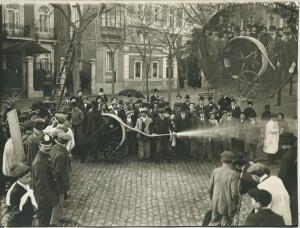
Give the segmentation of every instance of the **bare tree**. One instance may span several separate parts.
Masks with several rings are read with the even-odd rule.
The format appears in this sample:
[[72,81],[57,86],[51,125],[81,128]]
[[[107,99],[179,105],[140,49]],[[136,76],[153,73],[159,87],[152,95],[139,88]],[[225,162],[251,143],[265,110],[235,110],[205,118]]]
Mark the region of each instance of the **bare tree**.
[[136,9],[131,5],[127,5],[127,11],[126,38],[129,44],[131,44],[134,46],[142,61],[143,71],[142,77],[143,83],[143,91],[146,91],[147,97],[148,102],[149,100],[149,74],[152,60],[157,59],[152,54],[162,47],[157,42],[156,37],[157,29],[155,29],[154,23],[151,19],[151,12],[149,12],[150,8],[148,4],[145,4],[138,4]]
[[[121,32],[121,33],[119,37],[115,39],[113,39],[109,36],[105,36],[102,31],[106,29],[102,22],[102,16],[100,13],[101,8],[99,10],[97,18],[95,25],[96,37],[97,43],[100,45],[104,45],[109,51],[112,55],[112,61],[111,65],[113,74],[112,77],[112,96],[116,95],[115,94],[115,82],[116,78],[115,63],[115,58],[116,52],[122,48],[126,42],[126,37],[125,28],[126,30],[125,21],[125,12],[122,6],[120,4],[119,7],[114,7],[111,11],[106,13],[112,13],[114,10],[119,9],[120,16],[123,17],[123,25],[121,21],[120,28],[121,29],[116,31]],[[123,9],[123,11],[120,10]],[[116,29],[118,28],[113,28]]]
[[[159,31],[156,35],[156,38],[159,42],[164,48],[160,49],[160,50],[167,58],[168,72],[167,70],[168,80],[168,101],[171,105],[172,78],[171,80],[172,72],[172,67],[175,59],[177,62],[177,94],[179,94],[179,67],[180,59],[182,55],[185,50],[185,45],[182,44],[183,40],[184,33],[189,30],[186,22],[186,17],[184,17],[184,13],[183,8],[179,8],[176,4],[175,6],[170,6],[168,10],[167,21],[159,20]],[[164,18],[163,16],[159,18]],[[162,12],[165,13],[167,12]]]
[[[74,55],[72,64],[71,69],[72,67],[73,90],[74,95],[80,87],[80,74],[79,67],[81,59],[81,45],[83,34],[87,28],[94,19],[101,14],[108,12],[115,6],[113,5],[107,6],[106,4],[90,5],[84,4],[86,5],[82,5],[78,4],[73,5],[69,4],[51,4],[54,8],[56,10],[61,14],[68,24],[70,28],[72,28],[74,36],[74,40],[73,44],[74,50]],[[74,21],[71,15],[72,8],[75,8],[78,19]]]

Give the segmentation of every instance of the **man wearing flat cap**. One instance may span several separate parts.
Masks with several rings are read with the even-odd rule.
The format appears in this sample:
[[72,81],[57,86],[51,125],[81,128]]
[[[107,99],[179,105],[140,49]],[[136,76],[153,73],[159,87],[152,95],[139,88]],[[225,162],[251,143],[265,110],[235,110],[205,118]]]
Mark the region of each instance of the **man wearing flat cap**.
[[50,153],[53,157],[52,163],[56,180],[56,190],[58,194],[58,204],[53,208],[52,212],[51,225],[57,225],[59,221],[63,218],[63,212],[64,194],[70,190],[70,180],[71,162],[68,155],[67,146],[69,141],[72,140],[71,136],[63,131],[57,131],[53,138],[56,143],[51,149]]
[[46,134],[42,134],[39,139],[39,150],[34,160],[32,167],[32,184],[34,195],[38,205],[37,216],[38,221],[38,225],[42,227],[49,227],[52,214],[52,209],[57,205],[58,201],[58,196],[56,192],[56,179],[54,173],[50,152],[53,142],[52,138]]
[[239,191],[239,173],[233,168],[232,163],[234,159],[234,154],[230,151],[224,151],[221,155],[222,166],[213,170],[210,181],[210,186],[209,191],[211,202],[212,215],[211,226],[231,226],[233,222],[233,217],[237,212],[240,198]]
[[270,175],[270,171],[264,164],[260,163],[253,163],[247,170],[248,173],[250,173],[253,179],[257,183],[258,183],[257,187],[258,189],[262,189],[268,191],[272,195],[272,199],[270,204],[269,207],[273,212],[283,217],[283,218],[285,225],[291,225],[291,217],[290,202],[290,198],[288,193],[284,186],[283,182],[280,178],[276,176]]

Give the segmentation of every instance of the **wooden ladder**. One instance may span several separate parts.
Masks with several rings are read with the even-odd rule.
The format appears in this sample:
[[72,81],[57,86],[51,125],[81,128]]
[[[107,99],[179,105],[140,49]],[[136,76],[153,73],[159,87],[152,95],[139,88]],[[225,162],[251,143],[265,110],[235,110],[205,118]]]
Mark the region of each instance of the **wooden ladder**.
[[74,54],[74,48],[73,43],[75,35],[75,33],[73,33],[70,41],[68,47],[67,53],[63,63],[61,67],[57,78],[56,79],[56,83],[55,88],[52,94],[52,98],[55,99],[59,98],[58,109],[61,107],[62,100],[64,95],[64,93],[70,72],[70,70]]

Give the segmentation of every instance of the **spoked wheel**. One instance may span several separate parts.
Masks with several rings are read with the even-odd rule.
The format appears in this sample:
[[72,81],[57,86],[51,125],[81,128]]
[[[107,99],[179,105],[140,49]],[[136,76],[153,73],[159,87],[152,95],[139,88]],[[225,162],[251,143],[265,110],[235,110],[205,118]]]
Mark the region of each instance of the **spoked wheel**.
[[111,141],[104,144],[104,156],[106,161],[111,162],[117,162],[121,161],[124,157],[124,151],[122,147],[123,146],[120,146],[118,142]]
[[238,88],[240,92],[244,97],[253,98],[257,96],[261,91],[262,89],[262,85],[263,85],[260,77],[254,71],[246,70],[248,71],[243,71],[237,79],[237,82]]

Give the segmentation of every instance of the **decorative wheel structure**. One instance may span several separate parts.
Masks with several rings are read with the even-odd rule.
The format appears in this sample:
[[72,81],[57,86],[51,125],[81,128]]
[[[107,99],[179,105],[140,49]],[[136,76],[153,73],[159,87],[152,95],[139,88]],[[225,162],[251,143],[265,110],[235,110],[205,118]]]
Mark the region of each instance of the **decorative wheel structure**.
[[236,80],[239,91],[242,95],[249,98],[253,98],[259,94],[264,88],[263,84],[262,77],[267,68],[269,62],[274,69],[274,67],[267,57],[267,53],[266,49],[262,43],[258,40],[252,37],[243,36],[233,38],[229,41],[223,50],[223,57],[224,69],[226,69],[227,75],[231,77]]
[[[104,136],[101,137],[101,141],[103,142],[100,149],[101,152],[104,152],[104,158],[106,161],[113,162],[117,162],[121,160],[125,155],[123,144],[125,140],[126,134],[125,127],[121,124],[122,120],[117,116],[112,114],[106,114],[102,115],[105,121],[103,128]],[[100,157],[102,153],[99,153]]]

